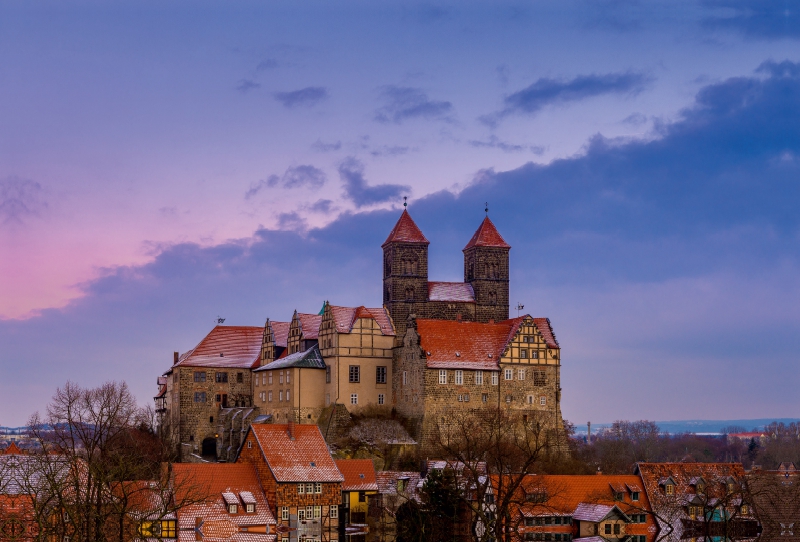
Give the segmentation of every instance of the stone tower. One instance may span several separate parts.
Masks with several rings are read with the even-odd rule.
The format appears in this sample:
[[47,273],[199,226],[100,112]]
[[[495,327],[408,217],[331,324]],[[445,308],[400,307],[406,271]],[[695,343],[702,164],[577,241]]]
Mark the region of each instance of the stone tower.
[[390,312],[399,336],[404,332],[408,314],[415,314],[415,306],[424,306],[428,298],[428,241],[405,209],[383,245],[383,304]]
[[511,246],[505,242],[487,215],[463,251],[464,255],[464,282],[471,285],[475,294],[476,310],[475,320],[479,322],[487,322],[491,319],[498,322],[509,318],[509,253]]

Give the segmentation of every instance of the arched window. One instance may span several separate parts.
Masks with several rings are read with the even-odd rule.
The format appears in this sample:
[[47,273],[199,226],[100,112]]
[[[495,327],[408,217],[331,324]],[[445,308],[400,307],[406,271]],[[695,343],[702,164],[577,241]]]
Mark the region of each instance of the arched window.
[[405,290],[405,300],[408,301],[414,301],[415,295],[414,288],[412,287],[407,287]]
[[417,259],[412,256],[405,256],[402,261],[402,275],[417,275]]
[[390,254],[386,254],[384,258],[384,276],[387,277],[391,275],[391,266],[392,262]]

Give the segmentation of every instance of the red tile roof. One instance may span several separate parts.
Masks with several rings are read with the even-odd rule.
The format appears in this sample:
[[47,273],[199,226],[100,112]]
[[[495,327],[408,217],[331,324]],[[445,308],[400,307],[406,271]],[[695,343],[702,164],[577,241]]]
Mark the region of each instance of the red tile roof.
[[550,348],[560,348],[559,344],[552,329],[549,318],[533,318],[534,324],[542,335],[549,349]]
[[11,455],[13,454],[18,455],[23,454],[21,450],[13,440],[10,445],[5,449],[3,453],[6,455]]
[[410,216],[405,208],[402,214],[382,246],[383,247],[390,243],[398,242],[399,243],[410,243],[429,244],[429,242]]
[[342,486],[342,490],[349,491],[378,491],[375,468],[371,459],[350,459],[348,460],[335,460],[336,465],[344,477],[344,482]]
[[270,323],[272,328],[274,339],[275,345],[284,348],[288,346],[288,338],[290,326],[290,322],[283,322],[271,321]]
[[305,340],[317,339],[319,335],[319,330],[322,319],[322,315],[314,314],[298,313],[299,322]]
[[380,328],[383,335],[394,336],[395,332],[388,311],[383,308],[367,308],[363,306],[357,307],[345,307],[329,305],[331,310],[336,327],[337,333],[350,333],[357,318],[369,318],[374,319]]
[[499,367],[499,359],[509,342],[509,338],[514,336],[522,318],[494,323],[479,323],[421,319],[417,319],[417,330],[421,338],[421,347],[427,357],[427,367],[432,368],[471,368],[495,370]]
[[294,440],[290,439],[287,424],[253,424],[250,428],[256,438],[263,456],[272,472],[278,482],[342,482],[344,479],[331,456],[326,443],[317,425],[294,424]]
[[512,247],[507,244],[487,215],[471,239],[463,250],[466,250],[474,246],[506,248],[510,249]]
[[263,331],[263,327],[243,326],[216,326],[195,348],[181,356],[179,362],[173,366],[196,367],[244,368],[250,368],[258,365],[260,354]]
[[[241,527],[275,525],[276,521],[260,483],[255,466],[247,463],[199,463],[195,464],[177,463],[172,466],[172,475],[171,479],[177,502],[192,502],[178,510],[178,525],[181,530],[191,530],[193,541],[197,518],[201,518],[202,522],[200,529],[206,539],[213,539],[221,527],[231,531],[230,536],[239,531]],[[233,514],[229,513],[225,500],[225,495],[237,505],[237,512]],[[275,539],[265,534],[261,534],[251,540],[265,541]],[[255,512],[248,513],[244,504],[255,503]],[[240,540],[233,536],[225,540]]]
[[474,291],[471,285],[467,283],[451,282],[428,282],[428,297],[430,301],[441,301],[464,302],[475,303],[475,296]]

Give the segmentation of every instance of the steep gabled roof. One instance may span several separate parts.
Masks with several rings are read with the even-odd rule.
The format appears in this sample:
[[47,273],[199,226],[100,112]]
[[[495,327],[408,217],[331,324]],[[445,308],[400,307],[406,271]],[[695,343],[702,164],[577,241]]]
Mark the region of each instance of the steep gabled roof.
[[498,370],[499,360],[509,341],[514,336],[522,318],[494,323],[483,323],[420,319],[417,320],[417,330],[421,339],[420,346],[425,353],[428,368],[460,368]]
[[303,368],[326,369],[326,364],[320,352],[318,345],[315,344],[310,348],[304,351],[287,355],[260,367],[253,372],[269,371],[288,368]]
[[288,343],[288,338],[290,326],[290,322],[285,322],[269,321],[272,328],[275,346],[282,347],[287,347]]
[[322,319],[322,315],[317,314],[297,313],[304,340],[318,339],[319,334],[319,330]]
[[383,247],[390,243],[406,243],[429,244],[429,242],[410,216],[405,208],[402,214],[382,246]]
[[293,429],[294,439],[290,438],[287,424],[253,424],[250,428],[258,443],[262,454],[273,475],[278,482],[343,482],[344,479],[331,456],[326,443],[317,425],[295,424]]
[[178,363],[173,366],[194,367],[243,368],[250,368],[258,364],[260,354],[263,332],[263,327],[245,326],[222,326],[218,325],[193,349],[181,356]]
[[506,248],[510,249],[511,247],[501,236],[492,222],[487,216],[483,221],[463,250],[466,250],[474,246],[487,247]]
[[372,460],[368,459],[351,459],[347,460],[335,460],[336,465],[344,477],[344,482],[342,486],[342,490],[347,491],[377,491],[378,487],[376,478],[376,474]]
[[533,318],[534,323],[542,335],[549,349],[550,348],[560,348],[559,344],[552,329],[549,318]]
[[363,306],[357,307],[345,307],[329,305],[336,329],[337,333],[350,333],[357,318],[370,318],[375,320],[383,335],[394,336],[395,332],[388,311],[384,308],[367,308]]
[[428,282],[428,299],[432,301],[470,302],[475,304],[475,296],[473,288],[471,284],[460,282]]

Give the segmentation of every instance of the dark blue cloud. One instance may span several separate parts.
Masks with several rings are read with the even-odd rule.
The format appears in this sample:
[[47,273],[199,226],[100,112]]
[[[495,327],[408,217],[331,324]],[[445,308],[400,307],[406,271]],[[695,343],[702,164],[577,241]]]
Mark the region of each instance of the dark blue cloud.
[[13,176],[0,180],[0,223],[6,225],[22,225],[27,219],[38,216],[48,207],[44,194],[44,190],[39,182]]
[[374,120],[384,123],[392,122],[398,124],[408,120],[419,119],[452,122],[454,110],[452,103],[448,101],[431,100],[423,90],[417,88],[389,85],[380,89],[380,96],[385,105],[374,112]]
[[278,92],[274,93],[274,98],[287,108],[302,107],[310,107],[316,105],[329,97],[328,90],[324,87],[316,87],[312,86],[293,91],[283,92]]
[[546,78],[542,78],[527,87],[508,96],[504,100],[504,108],[499,112],[482,117],[483,122],[490,125],[496,124],[499,120],[506,116],[517,113],[534,114],[547,105],[568,103],[605,94],[634,94],[642,91],[652,79],[645,74],[633,72],[597,74],[579,76],[569,80],[561,80]]
[[251,185],[245,194],[245,199],[249,199],[255,196],[265,188],[278,186],[289,189],[308,187],[313,188],[320,188],[326,183],[326,174],[321,170],[308,164],[290,167],[280,176],[274,174]]
[[239,81],[239,82],[236,88],[239,92],[246,93],[253,90],[260,88],[261,86],[260,84],[252,80],[248,79],[243,79]]
[[[623,143],[595,137],[580,156],[503,172],[484,171],[459,194],[443,191],[410,203],[409,211],[430,241],[430,278],[457,281],[464,271],[460,252],[481,220],[486,199],[494,222],[511,246],[512,303],[523,302],[533,315],[550,316],[564,348],[563,407],[570,417],[631,418],[630,405],[636,405],[637,416],[688,417],[700,412],[710,418],[778,416],[796,407],[796,353],[800,345],[800,213],[800,64],[773,62],[763,65],[755,76],[729,79],[703,88],[677,121],[659,126],[657,139]],[[293,310],[318,311],[324,300],[348,305],[379,305],[381,297],[381,245],[400,210],[344,214],[325,227],[288,231],[258,230],[252,237],[211,246],[183,244],[166,247],[147,265],[108,270],[104,277],[84,285],[86,295],[63,310],[50,310],[28,321],[0,322],[0,410],[11,424],[19,423],[65,380],[78,378],[86,385],[112,378],[126,378],[142,401],[155,391],[155,377],[170,366],[172,350],[186,351],[200,340],[221,314],[228,324],[261,325],[266,317],[287,321]],[[367,186],[361,163],[349,158],[339,168],[346,190],[358,205],[400,198],[406,187]],[[610,401],[599,380],[626,390],[626,402]],[[679,390],[679,395],[652,393],[654,381],[662,388]],[[281,219],[288,228],[298,217],[289,211]]]
[[387,184],[368,186],[364,174],[364,165],[355,158],[349,157],[338,168],[339,174],[343,183],[346,197],[359,207],[393,200],[398,201],[401,196],[409,193],[410,187],[402,185]]
[[766,39],[800,38],[800,7],[796,1],[792,0],[706,0],[702,3],[712,11],[703,21],[705,27],[715,29],[728,29],[733,30],[751,38]]

